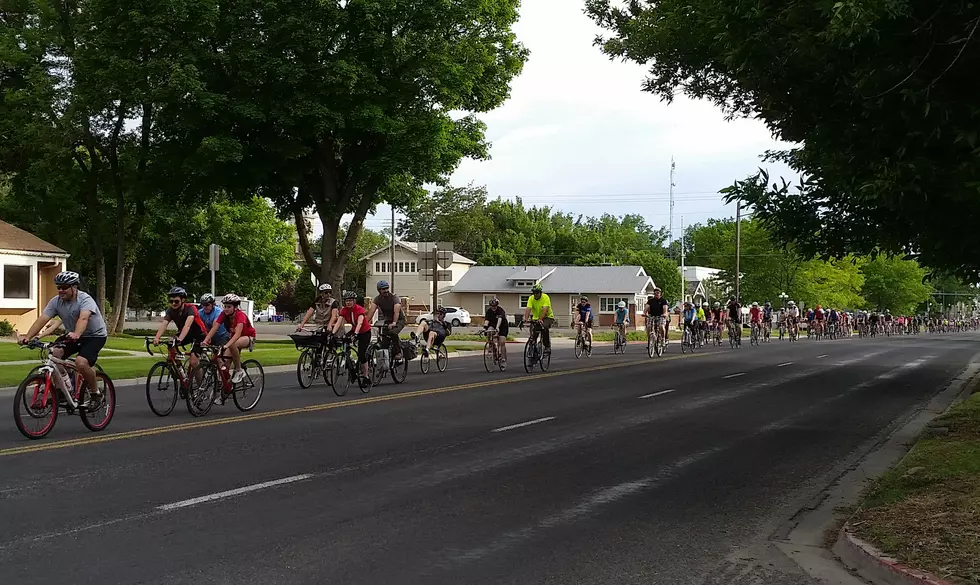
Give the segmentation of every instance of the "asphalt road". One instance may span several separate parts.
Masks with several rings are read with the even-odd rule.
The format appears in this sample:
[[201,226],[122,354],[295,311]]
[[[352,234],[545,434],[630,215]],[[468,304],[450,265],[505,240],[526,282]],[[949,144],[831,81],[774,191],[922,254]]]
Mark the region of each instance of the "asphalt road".
[[830,482],[843,463],[944,387],[977,354],[979,334],[828,342],[773,343],[762,348],[712,349],[682,358],[675,342],[662,359],[648,359],[640,346],[631,346],[626,356],[611,356],[611,347],[598,347],[592,359],[575,360],[570,349],[556,350],[550,373],[526,375],[513,358],[508,373],[486,374],[480,358],[452,358],[448,372],[421,375],[414,364],[404,385],[383,384],[364,397],[356,389],[340,400],[322,385],[300,390],[293,374],[269,375],[263,400],[253,415],[240,416],[231,404],[195,420],[181,406],[166,420],[149,413],[141,388],[120,388],[117,416],[105,434],[89,434],[75,417],[62,416],[49,438],[32,443],[21,438],[8,414],[0,426],[0,583],[195,583],[466,583],[815,584],[767,544],[769,537]]

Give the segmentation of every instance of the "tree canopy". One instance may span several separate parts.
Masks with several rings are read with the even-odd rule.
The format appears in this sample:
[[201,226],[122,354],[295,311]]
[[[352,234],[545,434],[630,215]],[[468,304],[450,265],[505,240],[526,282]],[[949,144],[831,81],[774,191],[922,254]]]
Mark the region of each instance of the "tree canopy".
[[738,184],[728,195],[748,202],[779,242],[794,242],[803,254],[830,257],[885,251],[913,255],[932,268],[949,270],[975,282],[980,276],[980,259],[971,236],[980,214],[980,150],[976,120],[980,113],[975,72],[980,64],[980,4],[965,1],[897,0],[788,1],[777,4],[727,0],[632,0],[624,4],[611,0],[587,0],[587,11],[609,34],[597,40],[605,54],[650,66],[643,88],[669,102],[679,92],[715,103],[732,116],[753,116],[763,120],[778,138],[800,145],[769,157],[786,162],[803,177],[799,185],[773,184],[764,172]]

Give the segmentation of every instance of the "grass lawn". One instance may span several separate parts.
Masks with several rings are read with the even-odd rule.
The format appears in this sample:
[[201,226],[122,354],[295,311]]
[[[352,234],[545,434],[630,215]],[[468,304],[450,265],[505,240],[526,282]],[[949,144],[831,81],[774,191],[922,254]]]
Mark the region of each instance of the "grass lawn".
[[872,487],[852,523],[859,536],[913,567],[925,570],[955,583],[972,584],[980,583],[980,447],[980,393],[976,393],[929,426],[949,428],[948,435],[922,437],[904,458]]
[[[14,343],[8,343],[4,342],[0,344],[0,363],[7,362],[30,360],[36,360],[40,361],[40,351],[26,349]],[[106,356],[112,355],[116,356],[129,355],[124,352],[104,350],[99,354]]]

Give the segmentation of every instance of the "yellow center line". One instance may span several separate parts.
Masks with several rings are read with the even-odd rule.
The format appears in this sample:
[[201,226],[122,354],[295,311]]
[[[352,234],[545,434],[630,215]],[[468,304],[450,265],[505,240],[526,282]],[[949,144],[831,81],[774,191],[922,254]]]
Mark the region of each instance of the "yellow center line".
[[282,409],[261,413],[249,414],[217,419],[189,422],[81,438],[0,449],[0,457],[89,445],[211,427],[349,407],[395,400],[399,400],[506,384],[511,384],[543,379],[643,365],[653,365],[666,361],[704,356],[717,355],[715,352],[663,357],[655,360],[647,359],[566,370],[555,372],[546,372],[513,378],[492,380],[412,391],[389,395],[368,397],[338,402],[324,403],[302,407]]

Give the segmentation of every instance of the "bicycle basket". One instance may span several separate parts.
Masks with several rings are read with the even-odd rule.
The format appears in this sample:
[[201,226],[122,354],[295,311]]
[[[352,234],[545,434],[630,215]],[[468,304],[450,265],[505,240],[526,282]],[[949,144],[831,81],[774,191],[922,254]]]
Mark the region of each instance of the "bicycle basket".
[[412,343],[408,341],[401,341],[402,353],[405,360],[411,361],[417,357],[417,350],[416,346]]
[[317,335],[301,334],[290,334],[289,337],[293,340],[295,345],[298,349],[306,347],[316,347],[322,343],[321,337]]

